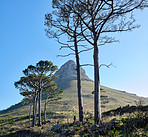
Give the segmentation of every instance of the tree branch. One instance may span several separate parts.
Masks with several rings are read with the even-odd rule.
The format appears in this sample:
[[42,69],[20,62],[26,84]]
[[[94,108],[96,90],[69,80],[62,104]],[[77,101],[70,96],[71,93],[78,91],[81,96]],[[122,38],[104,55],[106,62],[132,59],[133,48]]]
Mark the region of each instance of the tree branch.
[[99,68],[104,67],[102,66],[109,68],[112,66],[115,67],[111,62],[109,65],[103,64],[100,65]]
[[66,57],[71,55],[75,55],[75,53],[70,53],[66,55],[57,55],[57,57]]

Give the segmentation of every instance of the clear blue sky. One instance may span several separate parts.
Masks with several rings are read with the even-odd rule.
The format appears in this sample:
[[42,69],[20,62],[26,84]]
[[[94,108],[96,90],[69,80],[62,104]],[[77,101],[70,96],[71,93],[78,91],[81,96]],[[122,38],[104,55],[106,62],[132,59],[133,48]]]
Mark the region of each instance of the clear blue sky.
[[[59,58],[55,57],[59,54],[69,53],[69,50],[58,51],[60,46],[55,40],[49,39],[45,36],[44,16],[47,12],[51,11],[51,0],[0,0],[0,66],[0,110],[5,109],[14,104],[18,103],[22,98],[19,94],[18,90],[14,88],[14,82],[18,80],[23,75],[21,71],[31,64],[35,65],[34,64],[41,60],[50,60],[56,65],[60,66],[68,60],[71,59],[75,60],[75,57]],[[131,32],[119,33],[115,36],[120,39],[120,43],[116,43],[100,48],[100,62],[108,64],[112,62],[116,67],[112,67],[109,69],[105,68],[101,68],[101,84],[109,87],[126,91],[136,94],[140,96],[148,97],[148,35],[148,10],[144,10],[136,13],[135,15],[138,23],[142,26],[138,29],[134,30]],[[92,63],[92,53],[83,53],[81,56],[81,63]],[[93,79],[93,67],[85,67],[86,72],[89,77]]]

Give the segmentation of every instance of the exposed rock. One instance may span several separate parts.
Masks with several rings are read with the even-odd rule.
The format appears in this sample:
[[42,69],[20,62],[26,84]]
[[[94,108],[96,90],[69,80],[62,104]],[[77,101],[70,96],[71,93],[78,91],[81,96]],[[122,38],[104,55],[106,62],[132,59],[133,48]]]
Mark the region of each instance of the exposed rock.
[[98,129],[100,127],[98,125],[94,124],[91,128],[92,131],[94,131]]
[[51,127],[51,131],[55,131],[55,132],[60,130],[60,126],[61,128],[60,124],[57,124]]
[[[61,80],[69,79],[72,80],[76,80],[77,78],[76,64],[75,63],[73,60],[71,60],[67,61],[64,65],[61,66],[59,70],[54,74],[58,77],[60,78],[56,81]],[[87,76],[85,71],[81,66],[81,80],[82,80],[93,81],[91,80],[90,80],[88,76]]]

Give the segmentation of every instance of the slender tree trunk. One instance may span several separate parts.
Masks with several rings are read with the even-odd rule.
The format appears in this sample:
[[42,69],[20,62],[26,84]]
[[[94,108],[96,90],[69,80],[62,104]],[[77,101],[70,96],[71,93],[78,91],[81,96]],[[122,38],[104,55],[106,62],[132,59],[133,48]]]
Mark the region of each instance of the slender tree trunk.
[[39,92],[39,97],[38,110],[39,119],[38,120],[38,126],[41,126],[41,87],[40,85]]
[[35,106],[35,117],[34,122],[35,120],[35,124],[36,126],[37,114],[37,105],[38,97],[38,93],[37,93]]
[[36,115],[37,103],[37,95],[35,95],[34,98],[33,111],[33,117],[32,126],[33,128],[36,124]]
[[31,127],[31,116],[32,104],[30,106],[29,119],[29,124]]
[[44,122],[46,125],[46,110],[47,102],[45,98],[44,110]]
[[33,110],[33,114],[32,127],[36,126],[35,125],[35,97],[34,97]]
[[100,96],[100,81],[99,66],[99,53],[98,44],[96,40],[95,39],[94,46],[94,83],[95,81],[94,86],[95,91],[94,98],[94,104],[95,120],[95,124],[98,124],[96,125],[100,124],[101,118],[101,111]]
[[80,64],[79,57],[78,48],[76,35],[74,32],[74,44],[75,48],[76,60],[77,70],[76,68],[77,72],[77,83],[78,97],[79,112],[79,121],[82,122],[83,122],[83,103],[82,96],[81,83],[81,79]]

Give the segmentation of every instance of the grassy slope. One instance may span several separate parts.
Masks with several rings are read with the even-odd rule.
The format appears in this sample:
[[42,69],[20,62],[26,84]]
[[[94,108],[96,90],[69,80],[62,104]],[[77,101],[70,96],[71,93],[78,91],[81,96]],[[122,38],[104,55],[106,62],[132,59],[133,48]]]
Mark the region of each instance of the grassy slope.
[[[103,86],[101,86],[101,90],[102,89],[107,92],[104,92],[103,94],[108,96],[109,102],[110,103],[106,104],[106,108],[102,109],[102,111],[104,111],[120,107],[120,106],[124,106],[128,104],[131,105],[135,105],[135,101],[139,101],[139,99],[141,99],[146,103],[144,104],[148,104],[148,98],[142,98],[137,96],[133,94],[128,93],[126,92],[113,89]],[[59,86],[63,89],[64,89],[63,99],[62,100],[63,102],[67,102],[70,106],[76,107],[77,105],[77,99],[76,80],[72,80],[72,81],[63,82],[59,83]],[[93,97],[92,93],[93,89],[93,82],[91,81],[82,81],[83,100],[84,104],[84,109],[85,111],[90,110],[88,111],[93,111]]]
[[[68,112],[72,110],[73,110],[73,106],[77,111],[77,99],[76,80],[71,80],[73,81],[68,80],[66,81],[62,81],[57,84],[64,90],[63,95],[63,97],[58,104],[56,103],[49,104],[47,110],[49,112],[60,112],[62,111],[67,113]],[[113,89],[107,87],[101,86],[101,90],[102,89],[107,92],[103,93],[103,94],[108,96],[109,103],[105,105],[107,106],[101,110],[104,111],[106,111],[112,109],[124,106],[128,104],[131,105],[135,105],[135,101],[139,101],[139,99],[141,99],[146,103],[144,104],[148,104],[148,98],[142,98],[137,96],[133,94],[129,94],[129,93]],[[86,112],[88,111],[93,112],[93,93],[92,95],[93,87],[93,82],[91,81],[82,81],[83,100],[84,107],[84,111]],[[29,111],[29,105],[24,106],[20,104],[19,105],[15,105],[9,109],[5,111],[3,111],[5,115],[23,114],[27,114]],[[43,109],[43,106],[42,107]],[[12,111],[9,111],[10,110]]]
[[[73,106],[77,111],[77,99],[76,84],[76,80],[72,80],[74,81],[68,81],[59,83],[60,87],[64,90],[63,97],[59,104],[55,103],[49,104],[47,110],[47,120],[51,120],[51,123],[49,128],[48,126],[48,131],[54,123],[59,120],[60,120],[65,123],[71,121],[72,121],[73,117]],[[29,105],[27,105],[17,104],[6,110],[7,111],[0,112],[0,135],[8,134],[11,133],[22,130],[29,126],[29,119],[28,121],[29,115]],[[108,95],[109,99],[109,103],[107,104],[105,109],[102,109],[102,111],[105,111],[129,104],[130,105],[135,105],[135,101],[139,101],[140,97],[139,97],[135,95],[120,91],[102,86],[101,85],[101,89],[105,90],[107,92],[104,94]],[[84,102],[84,111],[87,112],[87,111],[92,112],[93,110],[93,97],[92,93],[93,89],[93,82],[91,81],[82,81],[83,100]],[[148,103],[148,99],[143,99],[147,105]],[[39,131],[40,128],[36,128],[32,130]],[[44,103],[43,105],[44,99],[42,102],[42,111]],[[78,114],[78,110],[76,113]]]

